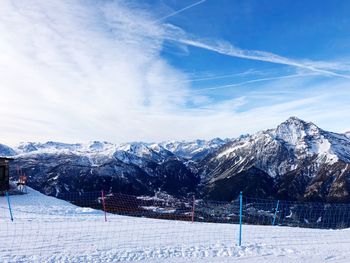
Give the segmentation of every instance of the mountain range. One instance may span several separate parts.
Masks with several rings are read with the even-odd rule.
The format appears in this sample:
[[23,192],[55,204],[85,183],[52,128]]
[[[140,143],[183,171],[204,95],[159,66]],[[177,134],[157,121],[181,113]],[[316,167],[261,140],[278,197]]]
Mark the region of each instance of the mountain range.
[[200,198],[219,200],[233,200],[242,190],[246,196],[266,198],[270,197],[286,200],[297,200],[339,202],[350,202],[350,140],[349,133],[340,134],[323,130],[310,122],[306,122],[295,117],[291,117],[273,129],[266,130],[250,135],[245,135],[232,139],[222,139],[186,141],[173,141],[158,143],[137,142],[120,144],[96,141],[85,144],[69,144],[56,142],[36,143],[31,142],[23,143],[13,148],[0,144],[0,155],[15,157],[11,167],[11,176],[14,180],[18,177],[16,169],[21,168],[28,177],[28,185],[48,195],[56,195],[69,192],[107,191],[149,196],[161,193],[182,197],[194,194]]

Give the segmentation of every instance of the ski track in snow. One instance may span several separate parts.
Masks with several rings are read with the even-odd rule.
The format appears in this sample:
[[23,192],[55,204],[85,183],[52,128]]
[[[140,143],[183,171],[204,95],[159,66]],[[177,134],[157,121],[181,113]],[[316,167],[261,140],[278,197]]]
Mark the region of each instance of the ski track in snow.
[[14,222],[10,222],[5,198],[0,196],[0,262],[129,262],[272,262],[349,262],[350,252],[348,248],[350,243],[350,233],[349,229],[341,230],[323,230],[270,226],[243,226],[243,243],[241,247],[237,246],[238,225],[226,224],[195,223],[130,217],[108,214],[108,221],[104,222],[104,212],[86,208],[80,208],[61,200],[43,195],[29,188],[29,195],[11,196],[12,205],[14,210]]

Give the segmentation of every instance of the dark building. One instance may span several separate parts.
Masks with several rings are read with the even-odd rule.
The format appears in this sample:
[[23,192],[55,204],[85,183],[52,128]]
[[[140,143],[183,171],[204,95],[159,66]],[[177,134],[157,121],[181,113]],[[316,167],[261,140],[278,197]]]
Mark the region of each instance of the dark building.
[[1,192],[9,190],[9,164],[10,160],[12,160],[11,158],[1,157],[0,158],[0,192]]

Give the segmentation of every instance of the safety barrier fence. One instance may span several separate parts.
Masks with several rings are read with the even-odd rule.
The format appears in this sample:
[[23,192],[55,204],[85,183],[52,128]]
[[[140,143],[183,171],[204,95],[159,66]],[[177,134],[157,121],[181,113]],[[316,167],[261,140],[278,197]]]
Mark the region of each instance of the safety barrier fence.
[[246,197],[242,194],[236,199],[230,202],[221,202],[193,198],[176,198],[166,195],[160,195],[152,197],[127,195],[118,193],[98,192],[61,194],[57,197],[69,202],[65,202],[51,197],[44,197],[31,191],[26,195],[1,197],[0,208],[0,256],[4,262],[50,262],[67,260],[68,262],[110,260],[123,262],[148,258],[177,257],[205,257],[216,253],[220,256],[239,255],[242,247],[255,249],[282,248],[293,246],[305,249],[336,249],[330,245],[350,245],[350,233],[347,229],[350,225],[350,204],[332,204],[297,202]]
[[240,220],[240,210],[242,210],[241,217],[242,224],[261,225],[269,225],[324,229],[341,229],[350,227],[350,204],[303,202],[256,198],[252,197],[245,197],[242,192],[241,196],[230,202],[196,199],[193,197],[180,199],[165,195],[157,197],[135,196],[117,193],[107,193],[101,192],[78,193],[61,194],[58,197],[79,206],[85,207],[89,207],[115,214],[139,217],[200,222],[221,223],[230,223],[237,224]]

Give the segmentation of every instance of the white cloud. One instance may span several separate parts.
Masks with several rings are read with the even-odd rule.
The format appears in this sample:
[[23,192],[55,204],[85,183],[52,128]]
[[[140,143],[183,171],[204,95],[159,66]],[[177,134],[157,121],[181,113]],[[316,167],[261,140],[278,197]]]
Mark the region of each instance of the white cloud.
[[[0,137],[2,143],[13,144],[22,141],[39,141],[54,140],[71,142],[93,140],[106,140],[114,142],[132,141],[136,140],[157,141],[168,139],[185,139],[236,136],[242,133],[270,127],[290,115],[302,115],[310,120],[323,114],[308,105],[325,100],[311,94],[307,99],[294,98],[290,103],[282,103],[241,111],[239,110],[250,102],[249,95],[232,98],[219,102],[207,96],[195,94],[190,89],[189,79],[185,74],[171,66],[160,55],[164,39],[168,38],[169,26],[153,22],[157,19],[149,13],[129,7],[125,2],[120,1],[52,0],[48,1],[36,0],[3,0],[0,7],[0,85],[1,99],[0,110],[2,114]],[[234,49],[233,52],[249,59],[268,60],[271,54],[249,53]],[[277,56],[273,61],[286,60]]]
[[[168,96],[169,91],[177,90],[179,94],[185,95],[187,91],[187,84],[178,85],[174,80],[185,82],[186,76],[170,66],[159,55],[162,45],[162,27],[153,23],[153,18],[139,10],[133,11],[120,1],[110,2],[76,1],[3,1],[0,10],[0,61],[2,104],[0,108],[3,115],[2,120],[7,126],[1,135],[4,141],[57,139],[58,140],[69,140],[101,138],[112,140],[122,140],[134,138],[145,112],[154,109],[167,110],[185,104],[185,96]],[[174,82],[168,85],[162,84],[169,80]]]

